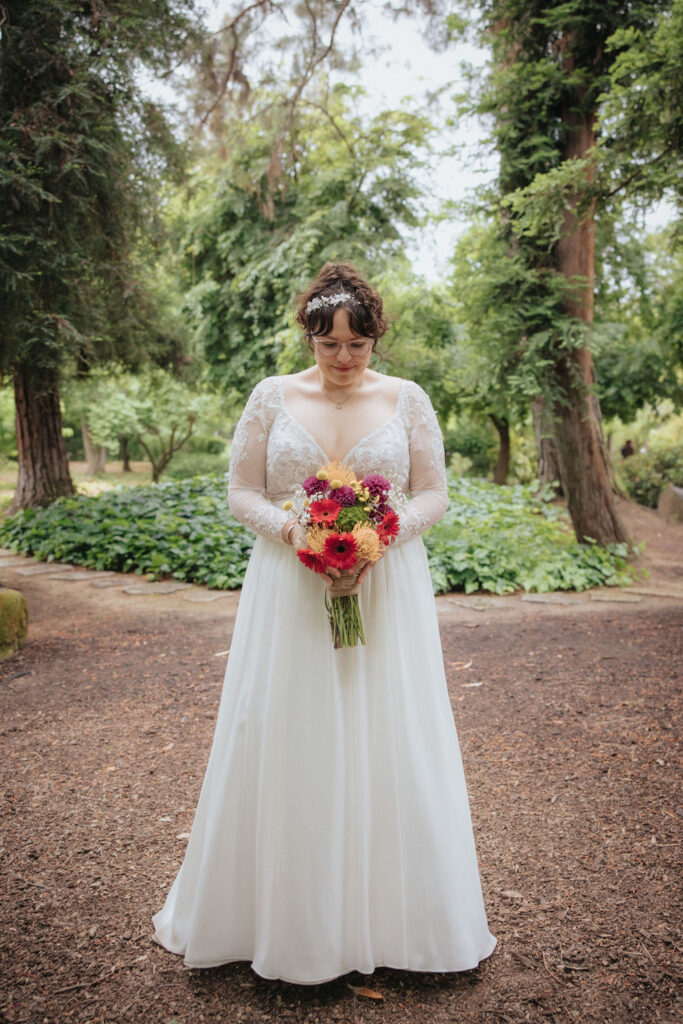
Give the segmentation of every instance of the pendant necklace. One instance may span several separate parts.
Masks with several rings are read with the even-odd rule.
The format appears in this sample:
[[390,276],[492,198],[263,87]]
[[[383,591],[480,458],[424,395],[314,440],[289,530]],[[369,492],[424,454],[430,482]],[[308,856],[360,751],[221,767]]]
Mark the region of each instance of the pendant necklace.
[[334,403],[337,409],[341,409],[343,406],[356,391],[360,390],[363,384],[362,379],[360,385],[346,398],[341,402],[337,400],[330,397],[327,393],[322,385],[321,377],[319,367],[318,369],[318,374],[320,386],[323,393],[330,401]]

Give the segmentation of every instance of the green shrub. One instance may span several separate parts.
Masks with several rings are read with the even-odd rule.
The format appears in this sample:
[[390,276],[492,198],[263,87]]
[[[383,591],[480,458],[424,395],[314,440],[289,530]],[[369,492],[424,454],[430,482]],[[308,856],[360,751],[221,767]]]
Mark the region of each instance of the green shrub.
[[637,453],[623,460],[619,465],[619,470],[629,496],[638,503],[656,509],[660,492],[669,484],[683,487],[683,445],[656,447],[642,453]]
[[226,473],[228,468],[229,460],[226,454],[193,453],[182,451],[174,456],[163,475],[165,479],[181,480],[191,478],[195,476]]
[[224,453],[227,443],[226,439],[206,434],[193,434],[188,440],[183,448],[183,453],[200,453],[214,455],[220,455]]
[[42,509],[22,511],[0,523],[0,542],[11,549],[47,561],[59,560],[93,568],[146,574],[152,578],[169,576],[222,589],[236,588],[241,585],[254,538],[230,513],[227,501],[227,481],[225,477],[212,476],[159,484],[109,490],[95,497],[84,496],[61,498]]
[[566,509],[551,502],[554,492],[547,486],[538,497],[533,497],[539,483],[501,487],[487,481],[449,478],[449,508],[440,522],[425,533],[425,541],[435,593],[462,590],[468,593],[480,590],[501,594],[522,589],[526,591],[581,590],[600,585],[613,585],[632,581],[633,575],[627,564],[627,545],[610,545],[608,550],[595,544],[581,545],[576,541]]
[[[233,518],[227,504],[227,476],[214,475],[158,484],[109,490],[97,496],[61,498],[42,510],[26,510],[0,522],[0,542],[10,549],[48,561],[60,560],[99,569],[146,574],[151,578],[171,577],[224,589],[240,587],[255,536]],[[601,584],[613,585],[631,580],[624,544],[605,548],[577,544],[563,508],[549,502],[553,495],[549,487],[539,498],[532,495],[537,483],[502,488],[486,481],[449,477],[450,505],[443,519],[424,534],[434,592],[487,590],[498,594],[520,590],[584,589]]]
[[497,455],[498,445],[491,428],[485,423],[463,417],[456,419],[455,423],[445,430],[444,443],[447,461],[455,455],[459,455],[471,462],[467,475],[478,476],[487,476],[491,474]]

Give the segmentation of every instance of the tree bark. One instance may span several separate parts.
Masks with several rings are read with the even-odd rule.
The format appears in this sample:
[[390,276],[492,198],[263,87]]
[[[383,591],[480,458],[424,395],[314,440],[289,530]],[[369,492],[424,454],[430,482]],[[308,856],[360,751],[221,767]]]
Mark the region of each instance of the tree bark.
[[506,417],[499,417],[494,414],[489,415],[499,435],[499,448],[497,461],[494,468],[493,479],[494,483],[501,485],[505,484],[509,472],[510,454],[510,439],[509,422]]
[[19,366],[14,373],[15,417],[18,454],[18,479],[15,494],[9,509],[10,515],[24,508],[35,508],[47,505],[59,497],[75,494],[75,490],[70,476],[66,448],[62,434],[62,423],[57,376],[45,373],[40,391],[27,367]]
[[107,451],[105,446],[101,445],[94,445],[87,422],[83,421],[81,425],[84,450],[87,464],[87,479],[92,479],[96,474],[106,472],[106,461]]
[[129,439],[124,436],[119,436],[120,452],[120,456],[122,463],[122,472],[131,472],[129,446]]
[[546,485],[555,483],[555,492],[558,496],[563,495],[559,463],[555,439],[553,418],[542,396],[539,396],[533,400],[531,407],[538,462],[538,478],[541,489]]
[[[601,544],[629,541],[626,530],[617,513],[612,484],[612,474],[602,432],[599,401],[595,389],[596,378],[592,356],[586,348],[560,349],[553,376],[561,394],[553,409],[555,437],[561,479],[576,536],[582,543],[589,537]],[[586,323],[593,322],[595,263],[595,228],[593,207],[579,217],[577,207],[584,183],[579,182],[570,201],[556,249],[557,268],[567,281],[566,309],[571,316]],[[584,157],[595,143],[595,111],[582,112],[583,96],[579,89],[579,96],[565,109],[563,118],[566,131],[565,159]],[[570,52],[571,38],[567,38],[566,73],[570,74],[574,69]]]

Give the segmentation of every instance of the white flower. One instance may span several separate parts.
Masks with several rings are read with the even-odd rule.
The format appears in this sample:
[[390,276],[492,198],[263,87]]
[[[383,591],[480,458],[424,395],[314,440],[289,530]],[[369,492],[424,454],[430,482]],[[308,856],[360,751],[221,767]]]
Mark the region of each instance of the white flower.
[[326,305],[331,306],[335,306],[344,301],[353,301],[353,297],[348,293],[343,291],[329,296],[318,296],[309,301],[306,307],[306,312],[309,313]]

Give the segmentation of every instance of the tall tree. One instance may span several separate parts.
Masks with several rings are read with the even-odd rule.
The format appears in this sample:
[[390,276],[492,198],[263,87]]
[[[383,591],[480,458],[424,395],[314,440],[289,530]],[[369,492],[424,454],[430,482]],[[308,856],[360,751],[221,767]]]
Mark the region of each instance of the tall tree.
[[[660,164],[662,172],[656,187],[646,167],[626,172],[623,138],[629,105],[637,109],[631,90],[638,85],[623,65],[624,51],[633,39],[653,41],[670,6],[656,1],[571,0],[558,5],[536,0],[482,0],[478,5],[486,21],[485,37],[492,47],[494,62],[479,107],[494,119],[494,137],[500,153],[499,198],[495,215],[502,240],[536,279],[536,294],[517,307],[524,324],[511,346],[542,338],[546,363],[542,384],[552,411],[560,475],[577,536],[605,543],[627,539],[615,507],[609,462],[604,441],[590,340],[594,309],[596,215],[608,211],[611,196],[642,178],[650,181],[650,195],[672,183],[671,165],[679,144],[677,118],[653,131],[647,144],[641,139],[642,164]],[[611,124],[619,139],[597,140],[597,123],[606,98],[620,75],[623,110],[611,112]]]
[[135,235],[149,194],[144,184],[171,150],[169,130],[159,109],[139,98],[134,72],[143,64],[152,69],[165,68],[184,47],[193,30],[190,17],[193,4],[174,0],[105,0],[91,3],[78,0],[4,0],[0,30],[0,299],[3,308],[0,374],[14,382],[19,463],[18,485],[10,511],[44,504],[73,491],[62,435],[59,387],[66,366],[75,364],[80,372],[115,355],[131,364],[142,361],[141,336],[149,326],[132,256]]

